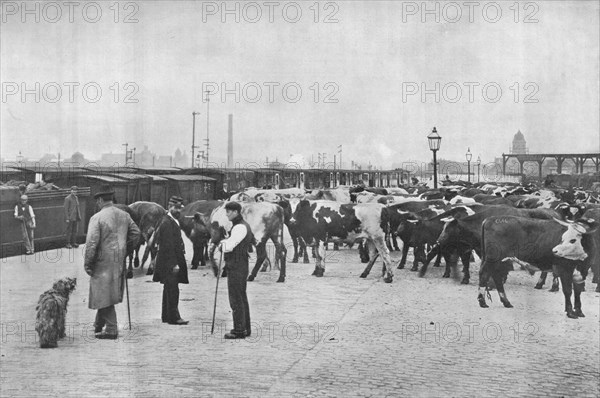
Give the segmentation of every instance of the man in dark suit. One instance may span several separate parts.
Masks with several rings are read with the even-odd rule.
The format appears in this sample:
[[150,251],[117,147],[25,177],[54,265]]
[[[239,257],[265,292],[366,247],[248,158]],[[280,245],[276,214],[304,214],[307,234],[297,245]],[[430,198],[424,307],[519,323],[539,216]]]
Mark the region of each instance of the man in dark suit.
[[72,186],[71,191],[69,195],[65,197],[64,204],[65,217],[67,225],[66,228],[66,248],[76,248],[79,246],[76,241],[76,237],[79,220],[80,222],[81,218],[78,199],[76,195],[77,191],[77,186]]
[[189,284],[186,263],[184,245],[181,235],[181,231],[178,220],[181,208],[183,208],[183,199],[174,195],[169,201],[167,214],[163,218],[156,232],[156,236],[155,241],[158,247],[158,251],[153,278],[153,282],[161,282],[163,286],[162,315],[162,322],[174,325],[185,325],[189,322],[182,319],[178,311],[179,293],[178,283]]

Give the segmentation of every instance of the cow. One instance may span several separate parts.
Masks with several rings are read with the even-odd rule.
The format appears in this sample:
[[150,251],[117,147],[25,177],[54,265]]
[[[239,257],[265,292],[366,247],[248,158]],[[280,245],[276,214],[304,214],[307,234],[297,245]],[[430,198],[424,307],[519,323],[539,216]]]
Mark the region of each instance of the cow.
[[506,198],[498,196],[485,194],[477,194],[473,196],[473,199],[479,203],[487,205],[501,205],[514,206],[513,200]]
[[[386,235],[386,243],[390,251],[395,250],[400,251],[396,238],[397,230],[401,222],[407,219],[410,215],[426,209],[429,209],[442,212],[449,208],[445,201],[441,200],[430,200],[426,201],[416,200],[396,204],[388,206],[389,226]],[[403,266],[406,260],[406,255],[403,248]],[[407,253],[408,248],[406,250]]]
[[297,194],[304,191],[295,188],[294,189],[280,190],[248,190],[242,193],[232,196],[230,200],[242,202],[268,202],[278,204],[284,211],[284,222],[288,229],[292,242],[294,250],[294,256],[290,263],[297,263],[300,255],[302,255],[304,263],[309,263],[306,247],[303,241],[299,237],[293,225],[290,224],[291,215],[300,199],[293,197],[289,199],[283,197],[283,195],[276,192],[293,192]]
[[[277,204],[266,202],[258,202],[254,203],[242,202],[242,210],[241,214],[250,227],[254,235],[256,248],[257,258],[256,263],[247,279],[252,282],[255,278],[261,265],[264,261],[269,261],[267,255],[266,244],[269,239],[274,243],[276,260],[280,265],[280,275],[277,282],[284,282],[286,274],[286,255],[287,251],[283,243],[284,210]],[[231,230],[232,224],[226,216],[225,203],[213,210],[208,224],[199,217],[195,218],[195,222],[203,224],[210,232],[211,237],[208,257],[213,269],[216,273],[218,269],[215,265],[214,252],[220,241],[226,237],[226,232]]]
[[[423,217],[429,210],[424,210],[402,222],[398,228],[398,234],[404,242],[403,251],[403,256],[397,268],[403,268],[406,260],[406,255],[410,246],[414,247],[414,261],[411,271],[418,271],[418,261],[424,262],[419,274],[420,278],[425,275],[430,260],[435,256],[437,257],[434,266],[439,266],[442,255],[445,259],[446,265],[446,270],[442,277],[450,277],[450,269],[456,262],[459,256],[463,264],[463,284],[468,284],[470,278],[469,265],[471,254],[470,247],[463,250],[457,250],[460,248],[447,245],[440,247],[436,244],[444,226],[444,220],[450,217],[464,217],[475,214],[476,212],[483,211],[484,206],[477,204],[472,205],[458,205],[442,213],[427,218]],[[433,247],[426,259],[424,250],[426,244]]]
[[212,211],[224,203],[223,201],[209,200],[211,201],[202,200],[188,203],[181,211],[178,219],[181,229],[187,237],[192,242],[193,248],[193,255],[191,263],[191,269],[195,270],[200,266],[205,266],[208,255],[208,243],[211,237],[208,227],[207,228]]
[[[481,259],[481,227],[485,219],[491,216],[502,215],[508,215],[542,219],[560,218],[560,214],[552,209],[522,209],[509,206],[485,206],[482,210],[473,215],[465,217],[448,217],[443,220],[445,224],[433,249],[437,249],[438,244],[443,251],[445,246],[449,246],[461,253],[468,251],[474,250]],[[427,264],[431,258],[429,256],[425,263]],[[542,281],[539,282],[543,285]]]
[[[158,228],[166,212],[162,206],[154,202],[138,201],[127,206],[131,209],[132,218],[139,228],[141,233],[141,237],[138,244],[135,248],[135,257],[134,264],[136,268],[140,265],[138,254],[142,244],[146,241],[146,245],[141,264],[142,269],[150,253],[151,258],[151,262],[148,268],[146,275],[152,275],[154,270],[154,262],[157,252],[152,239],[153,234]],[[131,272],[131,261],[128,268]]]
[[[480,267],[478,301],[482,308],[488,308],[485,298],[487,281],[492,278],[496,286],[502,304],[507,308],[513,307],[507,298],[504,289],[504,282],[514,263],[529,269],[549,270],[553,267],[560,276],[565,302],[565,311],[569,318],[584,317],[581,307],[580,295],[587,272],[584,261],[588,255],[582,243],[582,237],[598,229],[598,222],[581,219],[576,222],[567,222],[556,219],[551,220],[535,219],[511,216],[491,216],[484,221],[482,227],[482,262]],[[574,309],[570,296],[574,290]]]
[[[128,245],[127,252],[127,258],[129,258],[129,263],[128,270],[126,276],[127,279],[132,279],[133,277],[133,272],[132,263],[134,258],[135,252],[135,247],[129,247]],[[113,206],[129,214],[133,221],[133,219],[134,215],[132,211],[127,205],[114,203]],[[140,239],[141,241],[141,236]]]
[[[600,230],[597,230],[592,234],[584,236],[584,245],[587,244],[590,249],[590,255],[588,261],[594,275],[591,283],[597,283],[595,292],[600,292],[600,279],[599,281],[600,273]],[[600,221],[600,208],[588,209],[583,215],[584,219]]]
[[383,270],[385,283],[391,283],[393,279],[393,274],[389,252],[385,244],[385,227],[388,223],[386,207],[380,204],[343,204],[331,201],[315,201],[303,200],[298,203],[291,222],[296,226],[299,233],[306,243],[314,248],[316,257],[316,264],[313,274],[317,277],[322,277],[325,270],[323,259],[324,252],[320,248],[320,242],[327,242],[328,238],[333,237],[339,238],[347,243],[353,243],[358,239],[366,238],[371,256],[370,260],[360,277],[366,279],[378,255],[376,251],[381,254],[384,262]]

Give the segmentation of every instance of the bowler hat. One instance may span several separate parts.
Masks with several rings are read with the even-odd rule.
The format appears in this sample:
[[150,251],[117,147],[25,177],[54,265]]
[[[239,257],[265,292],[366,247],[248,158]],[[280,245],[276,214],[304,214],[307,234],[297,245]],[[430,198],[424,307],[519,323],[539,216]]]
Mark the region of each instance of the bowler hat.
[[94,199],[102,198],[104,200],[111,200],[113,199],[114,191],[102,191],[104,192],[99,192],[95,194],[94,195]]
[[182,198],[178,196],[172,196],[169,200],[169,206],[173,206],[177,208],[182,208],[183,206],[183,198]]
[[234,210],[240,212],[241,212],[242,208],[241,204],[237,202],[229,202],[225,205],[225,209],[228,210]]

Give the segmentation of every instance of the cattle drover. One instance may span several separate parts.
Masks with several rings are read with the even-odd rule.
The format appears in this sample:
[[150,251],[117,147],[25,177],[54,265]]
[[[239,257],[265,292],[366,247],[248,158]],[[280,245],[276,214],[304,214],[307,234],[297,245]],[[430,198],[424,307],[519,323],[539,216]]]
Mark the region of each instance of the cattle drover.
[[[113,206],[113,192],[101,192],[93,195],[100,210],[92,216],[89,222],[85,251],[84,268],[90,278],[89,308],[98,310],[94,324],[97,339],[117,339],[118,335],[117,317],[114,305],[122,302],[125,283],[125,257],[128,250],[136,245],[140,236],[139,229],[132,219],[129,214]],[[106,331],[102,330],[106,325]]]
[[66,227],[66,248],[70,249],[79,247],[76,241],[78,224],[81,220],[78,197],[76,196],[77,190],[77,186],[72,186],[69,195],[65,197],[64,204]]
[[185,325],[189,322],[182,319],[178,310],[179,296],[179,283],[188,284],[188,279],[187,266],[185,258],[185,252],[179,224],[177,220],[183,207],[183,199],[174,195],[169,201],[168,212],[163,217],[163,219],[156,233],[156,237],[155,241],[158,246],[158,251],[153,279],[154,282],[161,282],[163,286],[162,309],[162,322],[174,325]]
[[224,339],[233,339],[244,338],[251,335],[251,328],[249,306],[246,292],[247,280],[249,268],[248,260],[249,254],[249,249],[253,246],[254,237],[250,227],[242,217],[241,213],[242,207],[238,202],[230,202],[225,205],[227,217],[233,224],[229,238],[222,241],[221,246],[226,264],[227,269],[229,300],[232,311],[234,328],[230,332],[224,335]]

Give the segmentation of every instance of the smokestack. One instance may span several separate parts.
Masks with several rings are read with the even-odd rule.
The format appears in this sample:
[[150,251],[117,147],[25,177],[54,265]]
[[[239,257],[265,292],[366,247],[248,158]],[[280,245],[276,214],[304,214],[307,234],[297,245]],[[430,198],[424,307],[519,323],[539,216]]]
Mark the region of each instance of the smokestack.
[[229,113],[228,118],[228,142],[227,163],[227,167],[229,168],[233,168],[233,115]]

